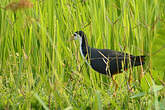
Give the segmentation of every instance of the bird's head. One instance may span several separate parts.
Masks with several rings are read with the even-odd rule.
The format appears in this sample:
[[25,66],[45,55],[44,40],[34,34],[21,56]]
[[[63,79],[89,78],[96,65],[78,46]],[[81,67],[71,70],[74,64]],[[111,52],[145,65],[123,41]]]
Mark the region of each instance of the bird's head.
[[78,31],[76,32],[75,32],[71,38],[71,40],[79,40],[79,41],[83,39],[81,38],[85,36],[85,33],[82,31]]

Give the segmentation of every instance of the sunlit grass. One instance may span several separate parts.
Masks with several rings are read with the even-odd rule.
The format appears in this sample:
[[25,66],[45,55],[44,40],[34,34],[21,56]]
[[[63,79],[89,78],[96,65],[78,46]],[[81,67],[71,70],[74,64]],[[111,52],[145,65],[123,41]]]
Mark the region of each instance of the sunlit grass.
[[[162,0],[154,0],[150,1],[146,0],[107,0],[103,1],[95,0],[39,0],[28,1],[33,7],[23,7],[15,9],[3,9],[11,3],[9,0],[0,2],[0,85],[0,109],[69,109],[100,109],[149,109],[163,109],[165,104],[165,96],[164,92],[165,80],[165,66],[164,54],[165,16],[165,2]],[[69,39],[73,33],[78,30],[83,30],[87,35],[89,46],[97,48],[107,48],[119,51],[123,51],[135,55],[147,55],[147,61],[144,67],[144,73],[142,73],[140,67],[133,69],[132,76],[131,85],[133,92],[128,92],[127,83],[130,71],[115,76],[115,78],[119,86],[116,97],[113,96],[114,90],[114,86],[110,77],[97,73],[87,65],[85,63],[81,57],[79,50],[79,42],[71,42]]]

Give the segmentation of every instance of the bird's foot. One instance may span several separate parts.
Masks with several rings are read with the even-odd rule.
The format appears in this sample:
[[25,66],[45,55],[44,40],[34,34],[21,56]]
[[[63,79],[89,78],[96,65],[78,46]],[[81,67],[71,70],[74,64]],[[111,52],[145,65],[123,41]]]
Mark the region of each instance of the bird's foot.
[[131,87],[130,86],[128,82],[127,81],[128,92],[132,92],[131,93],[133,92],[133,88]]
[[116,97],[116,90],[113,94],[113,97]]

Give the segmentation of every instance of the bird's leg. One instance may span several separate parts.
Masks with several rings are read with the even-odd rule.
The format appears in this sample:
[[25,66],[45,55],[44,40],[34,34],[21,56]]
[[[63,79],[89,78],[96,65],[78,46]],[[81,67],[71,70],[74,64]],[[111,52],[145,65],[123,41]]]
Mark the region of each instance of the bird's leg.
[[113,74],[112,76],[112,80],[115,85],[115,93],[114,91],[113,96],[116,96],[116,93],[118,86],[117,82],[115,80]]
[[130,85],[132,78],[132,71],[130,71],[128,82]]
[[133,92],[132,87],[130,87],[130,83],[128,81],[127,83],[127,87],[129,92]]
[[[141,84],[141,80],[144,75],[143,68],[142,64],[141,66],[140,64],[140,72],[139,77],[139,81]],[[139,69],[138,66],[137,68]]]
[[130,88],[130,84],[132,79],[132,68],[130,68],[130,71],[128,80],[127,84],[128,90],[129,92],[133,92],[131,86]]

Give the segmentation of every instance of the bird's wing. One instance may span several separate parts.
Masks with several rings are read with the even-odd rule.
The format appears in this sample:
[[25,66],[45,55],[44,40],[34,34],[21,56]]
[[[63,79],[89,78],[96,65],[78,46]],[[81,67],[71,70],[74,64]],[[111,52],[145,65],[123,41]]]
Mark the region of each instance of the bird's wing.
[[131,54],[121,52],[108,49],[96,49],[97,52],[103,56],[109,58],[117,57],[119,58],[123,58],[126,57],[124,58],[129,57],[133,55],[129,55]]

